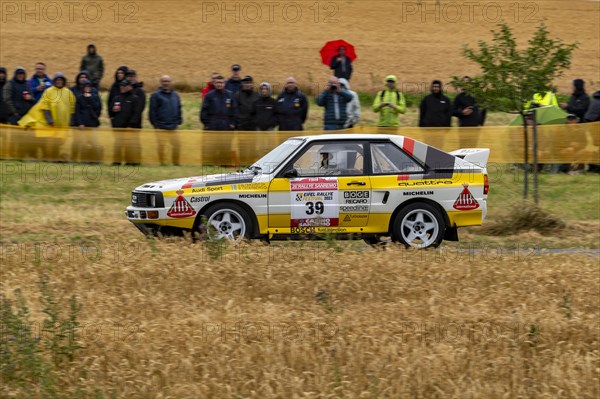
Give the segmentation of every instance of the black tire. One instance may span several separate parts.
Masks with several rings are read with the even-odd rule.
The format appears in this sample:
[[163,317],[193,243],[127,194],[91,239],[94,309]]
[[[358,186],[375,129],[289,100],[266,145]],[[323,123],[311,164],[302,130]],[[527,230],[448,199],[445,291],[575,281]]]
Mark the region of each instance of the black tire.
[[[251,238],[254,228],[251,217],[248,214],[241,206],[231,203],[221,203],[209,207],[204,214],[206,219],[206,236],[209,240],[218,239],[227,239],[235,242]],[[238,229],[238,225],[242,227]]]
[[391,234],[393,241],[401,243],[407,247],[424,248],[435,247],[439,246],[442,241],[445,234],[446,225],[445,220],[439,209],[427,203],[420,202],[410,204],[400,210],[393,222]]

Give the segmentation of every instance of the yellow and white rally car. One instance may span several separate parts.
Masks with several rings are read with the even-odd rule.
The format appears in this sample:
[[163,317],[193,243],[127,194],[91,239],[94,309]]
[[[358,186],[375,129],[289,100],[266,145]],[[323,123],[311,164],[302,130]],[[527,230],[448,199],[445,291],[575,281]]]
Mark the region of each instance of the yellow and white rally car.
[[206,231],[209,238],[239,240],[244,238],[285,239],[309,235],[336,234],[339,238],[360,237],[371,243],[378,243],[386,237],[409,246],[423,248],[439,245],[443,239],[458,241],[457,227],[481,225],[486,215],[486,201],[489,187],[486,169],[490,149],[463,149],[448,153],[405,136],[372,134],[332,134],[290,138],[242,172],[175,179],[144,184],[132,191],[132,202],[125,212],[128,219],[145,234],[168,234],[199,231]]

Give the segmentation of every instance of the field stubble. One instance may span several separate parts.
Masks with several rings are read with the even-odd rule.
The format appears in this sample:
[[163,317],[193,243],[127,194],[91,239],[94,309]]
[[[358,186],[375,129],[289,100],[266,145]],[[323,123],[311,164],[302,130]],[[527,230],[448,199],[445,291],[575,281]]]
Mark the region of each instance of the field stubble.
[[[119,168],[99,166],[101,172],[84,177],[83,166],[58,165],[63,171],[61,179],[48,181],[49,164],[22,164],[30,173],[3,173],[1,206],[2,260],[1,292],[13,299],[15,288],[20,288],[29,302],[35,323],[42,318],[36,283],[44,275],[64,302],[73,293],[82,306],[76,338],[84,348],[78,351],[72,364],[59,370],[59,385],[64,394],[99,390],[108,397],[149,398],[237,397],[241,398],[410,397],[556,397],[591,398],[598,397],[598,321],[600,314],[598,257],[586,255],[541,255],[539,249],[545,245],[598,247],[598,193],[596,176],[541,176],[543,206],[567,222],[566,230],[544,234],[528,231],[508,237],[491,237],[480,228],[464,229],[460,246],[446,245],[436,251],[406,251],[393,246],[381,251],[358,242],[341,243],[329,241],[264,244],[256,243],[227,248],[177,239],[146,240],[121,216],[132,188],[146,181],[198,173],[193,167],[163,167]],[[502,221],[512,206],[518,206],[519,185],[506,169],[497,169],[489,199],[490,223]],[[2,396],[29,397],[35,396],[4,386]]]

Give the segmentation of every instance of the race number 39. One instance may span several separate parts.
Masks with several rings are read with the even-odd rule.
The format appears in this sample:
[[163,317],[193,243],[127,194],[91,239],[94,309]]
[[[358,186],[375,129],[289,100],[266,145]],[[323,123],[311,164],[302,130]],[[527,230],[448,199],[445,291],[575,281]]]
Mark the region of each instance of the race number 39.
[[338,182],[336,178],[300,178],[290,180],[291,198],[291,227],[326,226],[338,226],[339,220]]

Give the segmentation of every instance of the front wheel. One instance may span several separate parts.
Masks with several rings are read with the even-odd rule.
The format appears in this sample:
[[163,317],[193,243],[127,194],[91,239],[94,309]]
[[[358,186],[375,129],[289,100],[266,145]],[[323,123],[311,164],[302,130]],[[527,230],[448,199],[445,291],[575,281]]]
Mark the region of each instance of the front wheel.
[[443,217],[440,211],[434,206],[424,203],[414,203],[407,206],[400,211],[395,218],[392,229],[392,239],[403,244],[408,247],[422,248],[435,247],[439,246],[444,236],[446,225]]
[[218,204],[209,208],[206,212],[206,231],[208,239],[213,240],[227,239],[228,240],[238,242],[246,238],[250,238],[252,230],[252,224],[250,218],[245,210],[241,207],[235,204],[228,204]]

